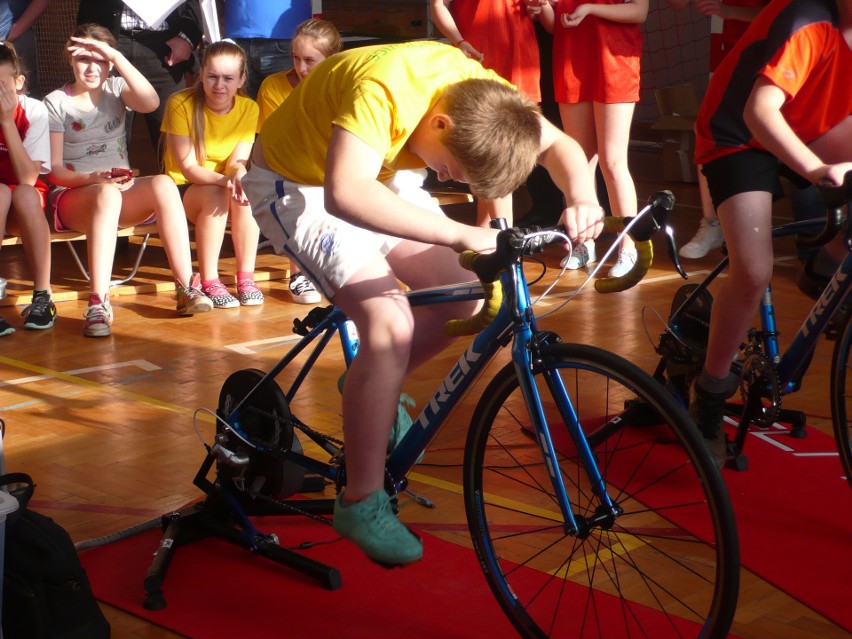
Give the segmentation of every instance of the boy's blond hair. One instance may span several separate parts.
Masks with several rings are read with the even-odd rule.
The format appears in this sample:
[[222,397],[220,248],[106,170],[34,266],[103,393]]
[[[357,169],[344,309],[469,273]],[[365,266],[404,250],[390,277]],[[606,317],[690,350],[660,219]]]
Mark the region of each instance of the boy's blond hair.
[[445,135],[443,143],[465,172],[469,180],[471,190],[478,198],[495,199],[510,194],[524,183],[535,165],[539,151],[541,134],[540,111],[535,104],[510,86],[496,80],[482,79],[468,79],[450,85],[443,93],[445,112],[452,120],[453,124]]

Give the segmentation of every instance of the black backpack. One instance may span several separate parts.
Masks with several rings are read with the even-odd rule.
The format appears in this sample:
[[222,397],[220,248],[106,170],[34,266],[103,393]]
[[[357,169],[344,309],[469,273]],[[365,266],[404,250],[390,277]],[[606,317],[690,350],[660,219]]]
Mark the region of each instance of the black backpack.
[[7,516],[5,531],[5,559],[3,581],[2,625],[3,639],[109,639],[110,627],[93,595],[86,573],[82,567],[73,543],[67,531],[48,517],[26,508],[34,489],[32,479],[24,473],[10,473],[0,476],[0,486],[7,486],[19,502],[19,509]]

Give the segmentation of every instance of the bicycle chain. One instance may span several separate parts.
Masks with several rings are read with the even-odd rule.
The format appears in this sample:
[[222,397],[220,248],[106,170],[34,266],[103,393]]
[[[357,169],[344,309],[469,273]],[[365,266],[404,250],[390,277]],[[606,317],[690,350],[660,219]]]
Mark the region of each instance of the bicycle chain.
[[290,503],[275,498],[260,494],[257,494],[256,499],[272,504],[278,507],[304,516],[327,525],[332,525],[332,519],[311,513],[294,506]]
[[[343,448],[343,441],[316,430],[304,423],[293,415],[290,415],[289,421],[291,425],[309,437],[314,436],[318,438],[337,445],[339,447]],[[245,408],[247,412],[253,412],[273,421],[279,428],[283,419],[275,414],[268,413],[254,406],[249,406]]]
[[[297,429],[312,439],[311,435],[334,444],[338,446],[339,450],[331,459],[335,460],[339,459],[345,443],[341,440],[316,430],[304,423],[294,416],[290,414],[290,424]],[[328,525],[333,524],[330,519],[307,512],[289,503],[260,493],[253,498],[259,499],[285,509],[305,516]],[[246,411],[255,413],[273,421],[279,428],[282,418],[262,410],[254,406],[247,406]],[[395,491],[391,493],[395,486],[394,478],[385,467],[386,490],[396,499],[398,495]],[[399,509],[398,503],[391,504],[397,514]],[[338,480],[335,490],[339,491],[343,489]],[[343,472],[338,472],[338,479],[342,477]],[[342,469],[343,465],[338,463],[338,468]],[[292,449],[282,449],[286,453]]]
[[768,428],[775,422],[781,409],[780,382],[776,369],[771,360],[763,353],[750,348],[746,351],[742,366],[742,371],[740,381],[740,391],[743,402],[748,406],[752,393],[759,393],[759,397],[768,400],[769,404],[760,403],[753,407],[749,414],[752,424],[760,428]]
[[[306,511],[286,501],[260,493],[251,498],[294,513],[302,515],[326,525],[332,525],[331,519]],[[343,444],[341,440],[315,430],[291,415],[289,419],[289,424],[309,437],[313,436],[332,443],[342,448]],[[282,422],[287,422],[288,420],[277,415],[269,413],[255,406],[247,406],[246,411],[265,418],[275,423],[276,428],[280,428]],[[253,444],[257,441],[250,437],[246,437]],[[279,449],[286,454],[292,449]],[[237,435],[238,440],[243,438]]]

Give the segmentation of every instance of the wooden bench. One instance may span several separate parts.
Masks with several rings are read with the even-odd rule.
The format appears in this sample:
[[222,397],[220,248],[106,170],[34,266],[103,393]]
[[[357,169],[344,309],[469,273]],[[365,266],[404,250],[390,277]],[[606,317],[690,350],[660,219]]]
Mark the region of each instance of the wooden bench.
[[[137,276],[140,266],[151,236],[159,235],[157,227],[154,223],[137,225],[118,230],[117,237],[140,237],[139,246],[129,273],[123,278],[110,280],[110,288],[115,290],[112,294],[123,294],[124,290],[117,288],[126,285]],[[66,243],[74,261],[86,281],[90,280],[89,273],[73,243],[87,239],[86,235],[75,231],[59,232],[53,231],[50,236],[51,243]],[[473,203],[473,197],[468,193],[450,190],[440,191],[429,190],[434,200],[441,206]],[[257,270],[256,277],[258,281],[290,278],[290,268],[279,268],[280,257],[275,256],[276,265]],[[152,290],[156,291],[173,290],[174,286],[173,281],[124,287],[131,293],[137,293]],[[54,301],[60,301],[66,299],[83,299],[87,292],[77,291],[66,294],[54,292]],[[18,236],[0,237],[0,246],[11,246],[23,244]],[[3,300],[0,305],[6,305],[26,302],[28,298],[13,294]]]
[[[142,240],[130,272],[125,278],[111,280],[110,287],[120,286],[130,281],[136,276],[149,240],[150,236],[158,233],[156,224],[152,223],[132,226],[118,230],[117,237],[142,236]],[[59,232],[53,231],[50,237],[51,243],[58,242],[66,243],[76,264],[84,278],[89,281],[90,277],[73,243],[77,241],[86,240],[86,235],[75,231]],[[12,236],[2,237],[2,246],[13,245],[18,245],[22,243],[20,237]]]

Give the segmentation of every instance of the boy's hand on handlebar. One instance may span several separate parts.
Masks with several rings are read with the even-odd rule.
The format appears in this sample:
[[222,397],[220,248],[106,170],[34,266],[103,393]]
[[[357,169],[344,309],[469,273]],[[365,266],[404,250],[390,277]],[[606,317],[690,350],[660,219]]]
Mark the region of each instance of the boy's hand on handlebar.
[[464,230],[461,234],[451,246],[458,254],[466,250],[472,250],[479,253],[484,253],[493,252],[496,247],[496,240],[499,230],[484,227],[464,225]]
[[604,211],[597,202],[578,202],[566,207],[559,221],[565,228],[570,238],[575,244],[594,239],[603,231]]

